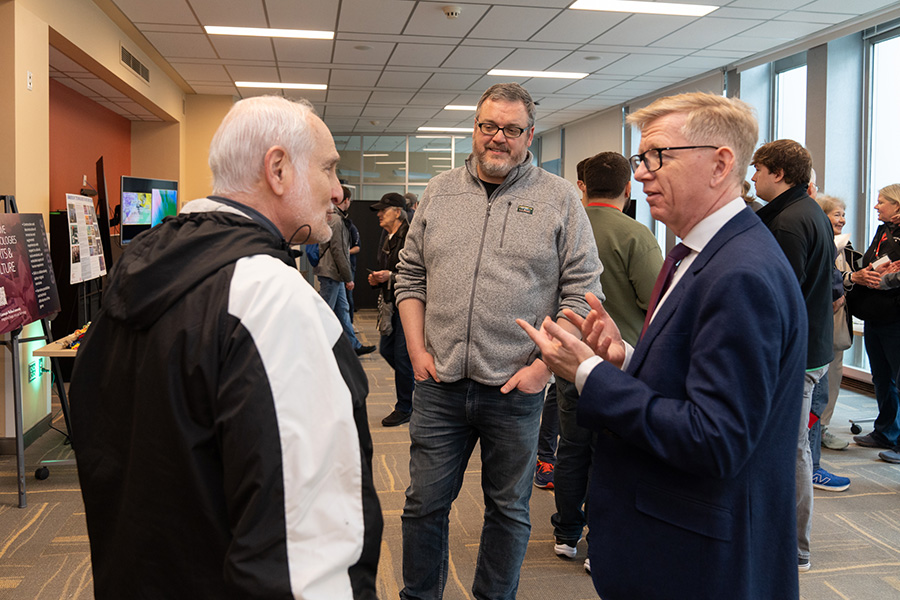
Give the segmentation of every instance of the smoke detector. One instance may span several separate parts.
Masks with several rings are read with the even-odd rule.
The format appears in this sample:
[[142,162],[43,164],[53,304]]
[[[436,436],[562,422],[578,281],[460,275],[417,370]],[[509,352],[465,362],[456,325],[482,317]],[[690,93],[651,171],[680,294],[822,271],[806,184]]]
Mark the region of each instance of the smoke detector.
[[442,9],[445,15],[449,19],[456,19],[460,14],[461,10],[461,6],[451,5],[443,6]]

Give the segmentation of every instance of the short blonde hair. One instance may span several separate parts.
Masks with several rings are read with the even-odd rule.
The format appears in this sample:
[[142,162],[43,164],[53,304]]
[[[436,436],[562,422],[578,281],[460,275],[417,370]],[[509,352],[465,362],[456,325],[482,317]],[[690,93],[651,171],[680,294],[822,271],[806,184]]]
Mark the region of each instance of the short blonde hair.
[[829,214],[837,208],[840,208],[846,211],[846,203],[841,199],[825,194],[819,194],[816,199],[816,201],[825,213]]
[[758,124],[752,107],[741,100],[708,93],[695,92],[660,98],[648,106],[627,116],[627,122],[642,130],[650,123],[670,114],[685,114],[687,118],[681,132],[689,142],[699,145],[729,146],[734,152],[736,162],[733,176],[742,180],[749,166],[758,137]]
[[900,184],[891,184],[879,190],[879,196],[882,196],[888,201],[895,205],[900,204]]

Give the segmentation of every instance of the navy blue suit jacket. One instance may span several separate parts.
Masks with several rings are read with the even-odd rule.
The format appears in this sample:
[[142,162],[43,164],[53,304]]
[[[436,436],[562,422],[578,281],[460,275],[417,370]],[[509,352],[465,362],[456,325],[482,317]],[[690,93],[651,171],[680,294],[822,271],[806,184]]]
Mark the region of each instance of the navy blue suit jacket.
[[605,362],[593,369],[579,398],[578,424],[598,432],[589,497],[589,550],[595,587],[604,600],[663,599],[794,599],[798,598],[797,545],[795,498],[795,452],[806,351],[806,313],[797,280],[774,238],[750,209],[745,209],[725,224],[682,275],[636,348],[626,373]]

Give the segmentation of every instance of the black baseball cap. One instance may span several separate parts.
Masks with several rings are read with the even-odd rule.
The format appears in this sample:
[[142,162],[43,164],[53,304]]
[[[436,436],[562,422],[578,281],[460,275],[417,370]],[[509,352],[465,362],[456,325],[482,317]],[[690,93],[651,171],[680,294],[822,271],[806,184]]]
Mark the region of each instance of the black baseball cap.
[[377,211],[389,207],[397,207],[402,209],[406,209],[406,200],[403,195],[393,192],[385,194],[378,202],[373,203],[369,208],[373,211]]

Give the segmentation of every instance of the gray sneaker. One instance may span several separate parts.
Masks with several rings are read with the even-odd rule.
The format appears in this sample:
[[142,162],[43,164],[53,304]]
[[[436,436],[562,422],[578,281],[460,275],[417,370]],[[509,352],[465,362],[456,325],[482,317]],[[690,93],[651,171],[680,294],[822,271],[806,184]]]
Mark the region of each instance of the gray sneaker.
[[842,450],[848,447],[849,442],[831,433],[826,429],[822,434],[821,445],[826,448],[833,450]]
[[871,448],[881,448],[890,450],[892,446],[878,437],[874,431],[864,435],[858,435],[853,437],[854,442],[859,446]]
[[895,464],[900,464],[900,444],[892,449],[884,451],[879,453],[879,457],[883,460],[890,463]]

